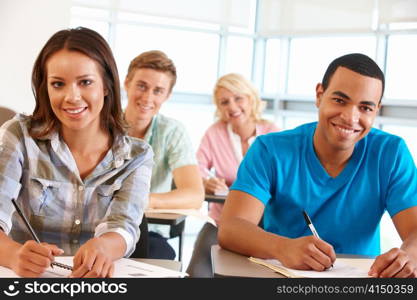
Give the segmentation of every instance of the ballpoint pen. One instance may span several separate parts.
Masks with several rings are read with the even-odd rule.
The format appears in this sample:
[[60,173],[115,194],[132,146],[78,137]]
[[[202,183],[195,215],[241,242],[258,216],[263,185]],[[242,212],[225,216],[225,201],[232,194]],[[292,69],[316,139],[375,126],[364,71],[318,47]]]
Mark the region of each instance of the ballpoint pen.
[[[25,216],[13,198],[11,200],[17,212],[22,219],[25,224],[25,225],[31,234],[34,239],[37,243],[41,243],[35,232]],[[52,269],[55,264],[55,266],[70,270],[74,270],[73,269],[71,266],[64,264],[56,262],[51,262],[51,267]]]
[[[304,209],[303,214],[304,218],[307,224],[307,225],[311,231],[313,235],[319,239],[321,239],[316,230],[309,216],[305,210]],[[333,267],[333,264],[330,266]]]

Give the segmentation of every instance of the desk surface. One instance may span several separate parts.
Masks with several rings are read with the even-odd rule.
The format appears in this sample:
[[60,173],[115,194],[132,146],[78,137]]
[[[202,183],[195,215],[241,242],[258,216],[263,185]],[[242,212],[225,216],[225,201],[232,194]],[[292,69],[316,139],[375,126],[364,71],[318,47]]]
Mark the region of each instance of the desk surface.
[[162,259],[154,259],[134,258],[130,258],[133,260],[162,267],[176,271],[180,272],[181,270],[182,265],[181,262],[172,260]]
[[[211,249],[211,255],[214,277],[244,277],[267,278],[283,278],[284,276],[270,269],[252,262],[247,257],[222,248],[218,245],[213,245]],[[338,254],[337,257],[340,258],[374,258],[373,256],[353,255],[344,255]]]
[[210,202],[218,203],[222,203],[223,204],[225,202],[226,196],[218,196],[209,194],[205,194],[205,201]]
[[146,217],[148,221],[148,223],[158,224],[171,225],[176,225],[182,222],[186,219],[186,216],[181,214],[165,213],[153,213],[145,212]]
[[211,249],[211,255],[214,277],[249,277],[272,278],[283,278],[284,276],[275,272],[272,270],[265,267],[249,261],[248,257],[243,255],[238,254],[222,248],[218,245],[213,245]]

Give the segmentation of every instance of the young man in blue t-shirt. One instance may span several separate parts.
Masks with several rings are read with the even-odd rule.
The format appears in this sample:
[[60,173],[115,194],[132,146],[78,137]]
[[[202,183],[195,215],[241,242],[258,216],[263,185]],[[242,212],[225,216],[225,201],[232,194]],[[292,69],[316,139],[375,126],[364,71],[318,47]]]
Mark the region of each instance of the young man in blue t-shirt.
[[[379,109],[384,90],[384,75],[376,63],[367,56],[360,54],[349,54],[338,58],[330,64],[322,80],[316,87],[316,105],[319,111],[319,122],[306,124],[292,130],[260,136],[252,145],[239,168],[238,176],[229,193],[220,222],[218,239],[222,247],[250,256],[277,259],[287,267],[321,271],[331,266],[336,258],[336,253],[370,255],[378,255],[368,274],[374,277],[417,277],[417,169],[403,139],[371,127]],[[380,255],[380,221],[385,209],[389,212],[396,228],[403,241],[402,246]],[[321,238],[313,236],[303,217],[303,209],[309,214]],[[257,226],[263,215],[263,229]]]

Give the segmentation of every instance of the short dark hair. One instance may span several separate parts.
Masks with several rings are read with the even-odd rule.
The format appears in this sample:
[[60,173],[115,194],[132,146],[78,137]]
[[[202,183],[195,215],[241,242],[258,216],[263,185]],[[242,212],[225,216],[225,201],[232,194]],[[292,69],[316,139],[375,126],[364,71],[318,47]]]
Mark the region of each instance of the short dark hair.
[[152,50],[144,52],[133,59],[130,63],[128,68],[128,72],[126,78],[127,81],[130,81],[134,75],[135,71],[142,68],[152,69],[160,72],[167,73],[171,77],[171,81],[170,90],[171,91],[175,84],[177,79],[177,73],[176,68],[173,62],[164,52],[157,50]]
[[33,138],[38,138],[48,134],[55,128],[60,128],[60,123],[52,110],[47,88],[47,75],[46,64],[49,58],[55,53],[63,49],[79,52],[87,56],[96,61],[102,74],[103,84],[107,94],[104,98],[104,104],[100,114],[101,126],[113,136],[117,133],[124,133],[126,126],[122,114],[119,77],[116,63],[109,45],[101,35],[90,29],[82,27],[78,27],[73,29],[67,29],[56,32],[46,43],[39,54],[35,62],[32,73],[32,91],[35,97],[36,105],[31,117],[30,128],[30,133]]
[[337,58],[331,62],[326,71],[322,80],[322,85],[324,90],[326,90],[333,75],[338,67],[344,67],[359,74],[381,80],[382,86],[381,100],[384,93],[385,84],[385,80],[384,75],[382,71],[376,63],[376,62],[369,57],[363,54],[359,53],[352,53]]

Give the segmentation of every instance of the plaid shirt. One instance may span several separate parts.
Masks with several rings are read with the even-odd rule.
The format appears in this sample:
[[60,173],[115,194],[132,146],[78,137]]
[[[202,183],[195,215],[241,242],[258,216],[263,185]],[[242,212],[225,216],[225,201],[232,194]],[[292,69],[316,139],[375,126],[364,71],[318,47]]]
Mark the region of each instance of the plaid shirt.
[[173,176],[172,172],[177,168],[189,165],[197,165],[197,160],[189,137],[184,126],[178,121],[174,119],[166,117],[163,115],[159,114],[154,116],[150,125],[145,135],[144,140],[150,144],[154,152],[154,160],[155,164],[152,171],[151,185],[150,189],[151,193],[163,193],[171,191]]
[[29,135],[28,128],[29,117],[20,115],[5,123],[0,129],[0,227],[16,241],[22,243],[32,238],[10,201],[14,197],[42,242],[55,244],[65,250],[65,255],[74,255],[80,246],[91,238],[109,232],[117,232],[125,239],[127,246],[125,256],[129,256],[133,251],[140,234],[139,227],[147,204],[150,185],[153,152],[149,145],[141,140],[121,135],[115,137],[113,145],[104,158],[96,167],[92,173],[82,180],[74,159],[68,147],[56,131],[40,139],[34,139]]

